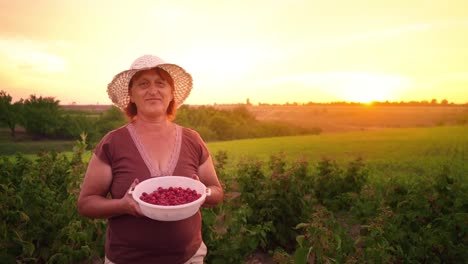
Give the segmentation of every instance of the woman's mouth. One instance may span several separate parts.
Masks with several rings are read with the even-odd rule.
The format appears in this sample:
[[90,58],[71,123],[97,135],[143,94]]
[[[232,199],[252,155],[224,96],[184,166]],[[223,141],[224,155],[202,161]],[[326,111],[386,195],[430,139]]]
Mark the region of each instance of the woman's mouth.
[[145,99],[145,101],[153,102],[154,101],[160,101],[163,99],[159,98],[147,98],[149,99]]

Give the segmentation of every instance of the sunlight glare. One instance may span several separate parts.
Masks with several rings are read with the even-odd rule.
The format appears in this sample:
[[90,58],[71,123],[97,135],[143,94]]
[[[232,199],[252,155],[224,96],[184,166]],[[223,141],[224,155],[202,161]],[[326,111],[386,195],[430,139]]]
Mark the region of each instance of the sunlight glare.
[[19,53],[14,55],[14,59],[20,68],[40,73],[60,73],[65,71],[66,67],[66,61],[62,58],[56,55],[40,52],[29,52],[27,53]]
[[395,100],[400,90],[407,86],[407,82],[404,78],[397,76],[379,74],[361,73],[354,73],[341,84],[341,89],[343,100],[350,102],[370,103],[374,101],[378,101],[382,102]]
[[[193,72],[201,78],[205,77],[213,82],[225,82],[231,80],[238,80],[239,78],[248,74],[255,69],[262,59],[263,54],[258,52],[254,47],[222,47],[215,48],[197,47],[194,51],[185,55],[181,60],[186,62],[181,64],[183,64],[189,72]],[[208,73],[208,77],[204,75]]]

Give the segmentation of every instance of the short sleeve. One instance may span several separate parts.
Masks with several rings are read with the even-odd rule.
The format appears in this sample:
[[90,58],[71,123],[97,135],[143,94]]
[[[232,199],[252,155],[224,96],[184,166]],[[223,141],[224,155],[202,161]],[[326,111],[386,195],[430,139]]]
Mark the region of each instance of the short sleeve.
[[110,147],[111,146],[110,142],[112,137],[112,133],[107,133],[101,140],[97,145],[94,151],[94,154],[102,161],[109,165],[111,165],[112,157]]
[[205,142],[204,141],[201,137],[197,132],[195,132],[200,145],[200,164],[202,164],[209,158],[210,154]]
[[188,151],[192,152],[193,157],[197,160],[198,166],[202,164],[209,158],[210,154],[205,142],[204,141],[197,131],[194,130],[190,128],[184,128],[188,145]]

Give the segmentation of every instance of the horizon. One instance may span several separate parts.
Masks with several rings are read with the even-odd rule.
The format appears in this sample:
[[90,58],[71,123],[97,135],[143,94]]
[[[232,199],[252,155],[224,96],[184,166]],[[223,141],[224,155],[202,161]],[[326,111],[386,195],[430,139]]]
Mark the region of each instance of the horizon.
[[463,0],[431,1],[386,1],[358,0],[350,2],[343,0],[319,1],[294,0],[289,2],[263,0],[227,2],[211,1],[196,3],[186,0],[169,2],[142,0],[132,2],[111,0],[75,2],[50,0],[34,1],[1,1],[0,40],[0,88],[12,96],[15,102],[33,95],[55,98],[64,104],[95,105],[112,104],[106,93],[106,87],[115,74],[127,69],[136,58],[145,54],[154,54],[169,63],[175,63],[187,70],[194,77],[194,87],[185,104],[194,105],[239,104],[248,100],[253,104],[266,104],[346,102],[369,103],[373,101],[416,101],[447,100],[456,104],[468,103],[468,66],[462,58],[468,57],[468,2]]
[[[224,103],[220,104],[216,103],[210,104],[188,104],[184,103],[183,105],[192,106],[229,106],[238,105],[261,106],[265,105],[278,106],[292,106],[290,105],[299,106],[322,105],[335,105],[343,104],[358,105],[369,106],[382,105],[391,104],[389,105],[402,104],[432,106],[468,106],[468,102],[463,103],[459,103],[451,102],[445,99],[439,100],[434,98],[431,100],[413,101],[380,101],[364,102],[341,101],[319,102],[314,102],[312,101],[299,103],[299,102],[272,103],[258,103],[254,104],[245,102],[229,103]],[[112,103],[106,104],[79,104],[75,103],[67,104],[62,104],[59,102],[58,106],[116,106]],[[435,100],[433,103],[432,100]]]
[[[211,103],[197,104],[184,102],[183,105],[201,106],[208,105],[243,105],[289,105],[326,104],[360,104],[364,105],[385,104],[403,104],[414,103],[419,104],[442,105],[468,105],[468,100],[465,102],[456,102],[448,100],[445,98],[440,99],[436,98],[416,100],[375,100],[364,102],[340,100],[342,101],[302,101],[298,102],[294,101],[288,101],[276,103],[262,102],[258,102],[252,103],[250,98],[245,98],[244,102],[240,102]],[[68,103],[64,103],[59,99],[53,96],[31,94],[27,97],[14,100],[12,95],[12,103],[18,102],[21,100],[25,100],[31,98],[31,96],[46,98],[52,98],[57,101],[59,101],[58,105],[65,106],[74,106],[72,105],[81,106],[103,106],[114,105],[110,100],[106,103],[102,104],[98,102],[96,103],[78,103],[74,101]],[[0,91],[6,92],[6,95],[10,95],[7,91],[0,89]]]

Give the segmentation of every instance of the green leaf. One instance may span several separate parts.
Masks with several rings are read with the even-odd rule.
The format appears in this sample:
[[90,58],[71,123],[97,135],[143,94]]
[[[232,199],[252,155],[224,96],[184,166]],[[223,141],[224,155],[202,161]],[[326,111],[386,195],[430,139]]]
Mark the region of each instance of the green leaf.
[[312,247],[308,247],[310,248],[299,248],[295,251],[294,256],[294,264],[306,264],[310,254]]
[[336,247],[337,251],[341,251],[341,247],[342,243],[341,237],[337,234],[335,235],[335,239],[337,243]]
[[302,247],[305,240],[305,236],[303,235],[298,235],[296,238],[296,240],[300,247]]
[[27,222],[30,220],[29,216],[25,213],[22,211],[20,213],[20,217],[22,221]]
[[307,223],[300,223],[296,225],[295,229],[298,229],[303,228],[309,226],[309,224]]
[[23,241],[22,244],[23,253],[26,255],[31,257],[33,255],[35,248],[34,244],[30,243],[32,242],[27,241]]

